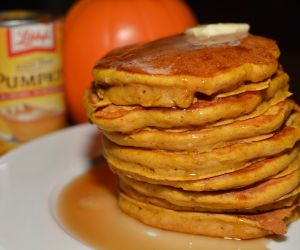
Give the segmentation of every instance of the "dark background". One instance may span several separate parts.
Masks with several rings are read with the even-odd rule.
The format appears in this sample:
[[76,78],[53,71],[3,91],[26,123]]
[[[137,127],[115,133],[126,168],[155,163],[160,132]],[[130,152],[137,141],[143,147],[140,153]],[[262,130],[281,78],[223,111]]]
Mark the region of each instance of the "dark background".
[[[188,0],[186,1],[198,18],[200,23],[223,22],[248,22],[251,26],[251,33],[271,37],[277,41],[281,49],[281,54],[280,61],[291,78],[291,91],[295,92],[295,97],[300,103],[300,68],[299,70],[300,58],[300,8],[298,8],[299,2],[290,0],[251,0]],[[64,15],[69,8],[75,1],[73,0],[16,0],[11,0],[7,1],[1,1],[0,10],[11,9],[38,9],[51,11],[59,15]]]

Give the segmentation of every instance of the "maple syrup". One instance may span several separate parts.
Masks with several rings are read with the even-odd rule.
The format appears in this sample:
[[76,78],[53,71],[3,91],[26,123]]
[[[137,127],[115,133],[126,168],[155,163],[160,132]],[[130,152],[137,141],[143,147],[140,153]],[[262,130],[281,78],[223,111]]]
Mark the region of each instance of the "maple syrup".
[[117,178],[109,169],[106,164],[94,166],[87,172],[79,176],[66,186],[61,193],[58,200],[58,216],[65,230],[75,238],[94,249],[121,250],[155,250],[184,250],[188,249],[207,250],[266,250],[267,239],[243,240],[230,240],[171,232],[147,226],[121,212],[117,204],[118,182]]

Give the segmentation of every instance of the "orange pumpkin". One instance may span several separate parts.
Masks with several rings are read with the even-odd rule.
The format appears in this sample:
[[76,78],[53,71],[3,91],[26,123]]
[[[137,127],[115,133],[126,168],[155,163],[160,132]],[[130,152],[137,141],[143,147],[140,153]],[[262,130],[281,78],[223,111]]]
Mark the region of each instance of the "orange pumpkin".
[[96,61],[110,50],[116,47],[139,42],[151,40],[181,32],[187,28],[196,24],[196,20],[189,8],[183,1],[179,0],[81,0],[74,5],[65,17],[64,28],[64,68],[66,97],[70,115],[75,122],[81,122],[88,121],[82,103],[83,93],[92,81],[91,70]]

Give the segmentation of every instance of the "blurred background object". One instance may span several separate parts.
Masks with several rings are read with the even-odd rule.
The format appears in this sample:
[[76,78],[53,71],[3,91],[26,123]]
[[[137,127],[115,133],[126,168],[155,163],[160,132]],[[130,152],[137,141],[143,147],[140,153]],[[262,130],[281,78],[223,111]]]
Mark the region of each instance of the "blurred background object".
[[19,144],[36,138],[43,135],[65,127],[66,123],[66,113],[62,74],[62,62],[61,21],[49,14],[39,11],[13,10],[15,11],[1,11],[0,14],[0,154],[5,152],[13,148]]
[[[238,0],[187,0],[186,2],[190,7],[198,19],[200,23],[225,22],[248,22],[251,26],[250,32],[256,34],[271,37],[277,41],[281,49],[281,54],[280,61],[291,77],[290,85],[295,99],[300,101],[300,85],[296,82],[300,80],[300,70],[298,69],[300,60],[300,39],[297,26],[300,21],[299,9],[297,1],[291,0],[275,0],[271,1],[251,0],[246,0],[242,1]],[[18,0],[2,1],[0,8],[5,9],[17,8],[26,9],[35,9],[48,10],[56,13],[59,15],[64,15],[76,1],[74,0],[30,0],[24,1]],[[118,9],[111,8],[104,11],[107,14],[99,15],[99,21],[101,21],[101,25],[108,25],[107,23],[119,15],[125,14],[116,10]],[[131,14],[134,13],[140,16],[140,23],[147,10],[147,5],[142,5],[141,9],[133,8]],[[157,17],[155,13],[150,16],[152,21]],[[72,82],[70,86],[74,88],[78,88]],[[112,0],[110,2],[112,6],[116,1]],[[165,0],[170,3],[175,2],[172,0]],[[152,0],[157,3],[161,0]],[[87,53],[90,48],[85,48]],[[81,100],[78,100],[79,105],[81,105]],[[74,107],[74,112],[76,112],[77,107]],[[172,13],[167,14],[172,16]],[[82,40],[87,39],[83,37]]]

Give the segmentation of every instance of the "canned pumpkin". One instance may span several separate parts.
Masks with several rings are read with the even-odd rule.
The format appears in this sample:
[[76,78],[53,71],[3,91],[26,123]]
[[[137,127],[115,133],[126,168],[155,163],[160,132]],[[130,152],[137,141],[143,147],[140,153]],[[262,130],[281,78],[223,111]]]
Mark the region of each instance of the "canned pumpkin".
[[25,142],[47,133],[64,127],[66,123],[65,108],[62,80],[61,41],[61,21],[53,19],[50,15],[32,11],[7,11],[0,13],[0,154],[6,152],[20,143]]

